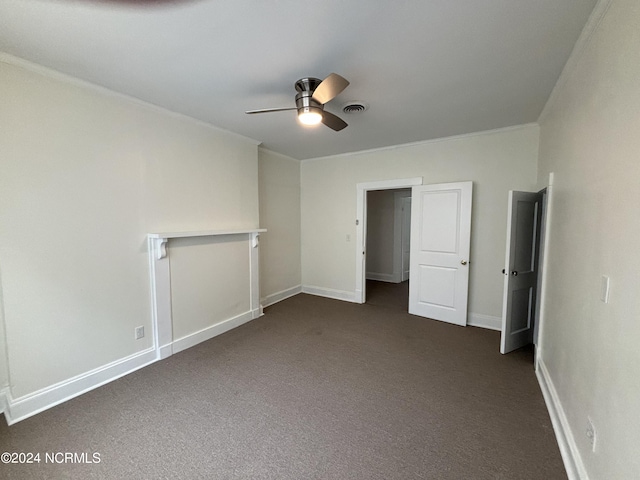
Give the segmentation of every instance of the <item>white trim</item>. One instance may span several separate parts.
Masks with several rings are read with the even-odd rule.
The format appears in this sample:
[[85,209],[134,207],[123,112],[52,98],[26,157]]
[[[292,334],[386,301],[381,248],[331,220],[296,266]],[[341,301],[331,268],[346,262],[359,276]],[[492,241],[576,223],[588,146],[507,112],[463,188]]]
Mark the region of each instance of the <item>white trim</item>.
[[174,353],[173,350],[173,342],[164,345],[157,348],[159,359],[164,359],[170,356]]
[[216,236],[249,234],[256,234],[266,232],[266,229],[255,228],[253,229],[219,230],[190,231],[176,232],[149,233],[148,238],[161,239],[182,238],[189,237]]
[[548,284],[549,258],[548,252],[551,244],[551,226],[553,210],[554,192],[553,181],[554,183],[554,174],[552,171],[549,175],[548,185],[546,188],[546,197],[545,226],[544,237],[541,241],[545,249],[542,259],[541,278],[538,294],[539,298],[539,305],[537,319],[537,340],[535,352],[536,354],[536,359],[544,354],[544,329],[546,318],[546,309]]
[[467,321],[467,325],[470,326],[478,327],[497,331],[501,331],[502,321],[501,317],[475,313],[468,313]]
[[564,86],[569,78],[576,69],[594,33],[606,14],[613,0],[599,0],[592,12],[578,39],[575,44],[573,49],[540,115],[539,115],[537,123],[541,124],[548,114],[551,108],[555,103],[560,91]]
[[8,409],[8,399],[10,395],[10,392],[8,387],[4,387],[6,388],[0,389],[0,414],[5,413]]
[[246,323],[260,316],[259,310],[253,310],[241,314],[195,332],[180,338],[172,342],[172,351],[174,354],[194,346]]
[[531,122],[531,123],[516,125],[494,129],[475,132],[431,139],[424,140],[402,144],[387,146],[352,152],[348,152],[320,157],[309,158],[300,160],[301,163],[331,159],[335,158],[356,156],[405,148],[447,141],[453,141],[483,135],[487,135],[503,133],[535,126],[539,126],[537,122]]
[[324,297],[339,300],[356,303],[355,296],[353,292],[351,292],[333,289],[313,286],[303,285],[302,288],[302,293],[304,293]]
[[[393,259],[393,269],[394,275],[398,283],[409,279],[409,271],[403,271],[404,267],[403,262],[403,249],[406,232],[410,237],[410,218],[409,225],[405,225],[404,207],[411,202],[411,191],[405,192],[399,191],[394,193],[394,236]],[[408,232],[404,231],[405,227],[409,228]]]
[[7,423],[11,425],[110,382],[150,364],[228,331],[261,316],[263,311],[260,307],[231,318],[162,346],[157,349],[153,347],[138,353],[106,365],[30,394],[13,400],[9,388],[0,392],[0,412],[4,412]]
[[249,294],[250,298],[250,309],[253,319],[257,318],[263,315],[262,306],[260,303],[260,297],[259,248],[259,239],[261,231],[266,231],[264,228],[259,231],[250,232],[249,252],[250,268],[250,290]]
[[401,280],[398,275],[394,274],[383,273],[371,272],[366,272],[366,279],[391,283],[401,283]]
[[[218,231],[214,230],[165,233],[151,233],[147,234],[150,276],[152,324],[154,343],[158,351],[159,358],[163,359],[177,352],[213,337],[245,322],[238,319],[247,315],[251,316],[246,321],[260,317],[263,313],[260,303],[259,274],[259,235],[267,229],[251,229]],[[170,249],[167,244],[171,238],[184,238],[221,235],[226,236],[246,236],[249,261],[250,281],[248,287],[248,292],[250,307],[247,313],[220,322],[176,340],[173,339],[172,303],[171,298]],[[230,328],[225,327],[229,321]]]
[[173,331],[172,316],[170,263],[165,241],[148,236],[148,251],[150,278],[152,329],[155,349],[157,348],[160,360],[166,358],[172,354]]
[[357,183],[355,187],[359,190],[385,190],[392,189],[411,188],[412,186],[423,185],[423,177],[412,177],[408,178],[396,179]]
[[16,399],[12,399],[10,391],[6,390],[4,394],[6,405],[4,412],[7,423],[11,425],[85,393],[155,362],[159,359],[155,349],[150,348],[61,382]]
[[95,92],[109,97],[113,97],[133,103],[146,108],[157,113],[165,114],[176,118],[190,121],[196,124],[233,137],[257,146],[261,144],[262,142],[216,126],[212,124],[181,113],[170,110],[126,94],[124,94],[96,84],[55,70],[0,51],[0,62],[21,68],[49,79],[69,84]]
[[298,285],[269,295],[262,298],[262,303],[263,307],[267,307],[291,297],[296,295],[302,292],[302,285]]
[[542,359],[538,359],[536,373],[552,423],[566,471],[569,480],[588,480],[588,476],[577,447],[575,440],[565,413],[548,371]]
[[362,252],[366,252],[366,234],[367,212],[367,192],[371,190],[384,190],[404,188],[409,188],[423,184],[423,177],[414,177],[410,178],[385,180],[370,182],[356,183],[356,241],[355,245],[356,265],[355,269],[356,281],[354,296],[352,301],[363,304],[365,302],[366,290],[366,255]]

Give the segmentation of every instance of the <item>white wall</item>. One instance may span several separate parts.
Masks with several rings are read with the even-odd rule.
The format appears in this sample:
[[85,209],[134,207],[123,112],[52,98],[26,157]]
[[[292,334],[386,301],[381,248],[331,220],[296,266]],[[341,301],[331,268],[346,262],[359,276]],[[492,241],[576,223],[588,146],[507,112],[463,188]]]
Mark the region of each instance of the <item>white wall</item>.
[[1,282],[2,274],[0,269],[0,392],[9,387],[9,378],[7,357],[6,340],[4,321],[2,294],[1,288],[2,284]]
[[260,226],[268,231],[260,236],[260,263],[261,293],[264,305],[269,304],[295,292],[299,291],[301,283],[300,244],[300,161],[275,153],[260,147],[258,153],[259,164]]
[[[0,264],[12,397],[18,398],[151,347],[149,276],[145,236],[150,231],[250,228],[258,227],[258,186],[257,147],[254,142],[183,117],[40,70],[10,64],[5,56],[0,59],[0,195]],[[134,340],[134,327],[142,324],[148,334],[143,340]]]
[[[640,73],[640,3],[636,0],[615,0],[589,38],[590,29],[583,34],[584,44],[574,52],[541,119],[539,186],[546,185],[549,172],[555,172],[550,228],[548,279],[541,343],[541,358],[558,396],[559,406],[566,416],[570,435],[576,441],[578,470],[582,465],[590,479],[640,478],[640,349],[637,342],[640,337],[640,251],[637,247],[640,236]],[[611,295],[609,305],[600,301],[601,275],[611,276]],[[585,434],[588,416],[596,427],[596,451],[592,452]],[[602,12],[609,2],[601,2],[595,12]]]
[[250,241],[247,234],[235,236],[205,237],[174,239],[169,241],[171,286],[172,332],[174,341],[180,340],[225,321],[239,316],[251,310],[250,293]]
[[[535,124],[520,127],[374,151],[303,161],[301,166],[302,218],[302,286],[333,291],[344,298],[354,297],[355,290],[356,241],[356,183],[423,176],[425,184],[473,180],[474,184],[469,301],[469,312],[498,318],[501,314],[503,277],[501,273],[504,261],[508,189],[533,190],[536,186],[536,168],[538,152],[538,128]],[[347,234],[351,236],[351,242],[346,241]]]

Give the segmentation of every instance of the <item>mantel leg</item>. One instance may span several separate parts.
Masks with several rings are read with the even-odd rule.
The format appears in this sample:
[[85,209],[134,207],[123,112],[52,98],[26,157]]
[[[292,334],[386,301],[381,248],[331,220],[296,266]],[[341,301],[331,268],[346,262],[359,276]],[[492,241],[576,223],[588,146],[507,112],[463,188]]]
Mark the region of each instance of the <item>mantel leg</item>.
[[163,238],[149,238],[148,243],[148,250],[150,266],[151,289],[152,299],[152,323],[154,331],[154,344],[158,353],[158,358],[163,359],[172,355],[172,343],[173,339],[172,326],[171,287],[170,265],[169,261],[168,250],[166,246],[168,240]]
[[252,313],[252,318],[254,319],[260,317],[263,313],[262,305],[260,305],[260,294],[259,255],[259,233],[251,233],[250,244],[250,280],[251,284],[250,289],[250,306]]

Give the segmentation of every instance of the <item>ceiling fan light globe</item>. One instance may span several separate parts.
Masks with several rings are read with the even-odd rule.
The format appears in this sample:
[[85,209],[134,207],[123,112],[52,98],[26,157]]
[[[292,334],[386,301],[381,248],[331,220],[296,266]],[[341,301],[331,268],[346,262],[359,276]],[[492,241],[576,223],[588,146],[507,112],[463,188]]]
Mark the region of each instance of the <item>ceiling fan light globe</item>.
[[298,118],[303,125],[307,125],[311,126],[313,125],[317,125],[321,122],[323,117],[321,113],[315,110],[310,110],[308,111],[304,111],[299,113]]

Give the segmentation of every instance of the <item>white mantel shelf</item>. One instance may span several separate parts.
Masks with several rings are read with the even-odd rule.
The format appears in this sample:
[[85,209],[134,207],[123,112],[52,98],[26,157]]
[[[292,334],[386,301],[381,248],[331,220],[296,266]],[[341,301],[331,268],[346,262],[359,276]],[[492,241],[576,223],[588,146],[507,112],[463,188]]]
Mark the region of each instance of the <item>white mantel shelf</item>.
[[225,230],[210,230],[198,231],[176,232],[149,233],[148,238],[160,239],[161,238],[165,239],[194,237],[211,236],[234,235],[242,234],[261,233],[266,232],[267,229],[256,229]]
[[246,234],[251,235],[252,247],[257,247],[259,234],[268,231],[265,229],[253,228],[255,229],[221,230],[208,230],[198,231],[176,232],[148,233],[148,238],[150,251],[158,260],[167,257],[167,244],[170,239],[183,238],[203,237],[210,236],[222,236],[241,235]]

